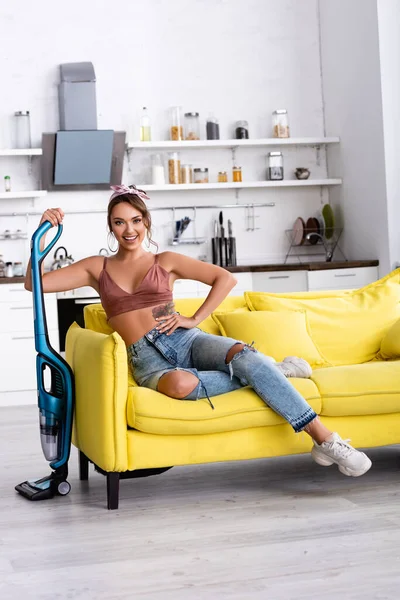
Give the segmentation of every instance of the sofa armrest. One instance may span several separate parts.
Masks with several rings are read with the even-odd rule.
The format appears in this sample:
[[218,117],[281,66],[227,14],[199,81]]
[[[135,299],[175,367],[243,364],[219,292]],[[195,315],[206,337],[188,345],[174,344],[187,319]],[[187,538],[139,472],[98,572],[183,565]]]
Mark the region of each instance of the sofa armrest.
[[126,347],[121,337],[116,333],[108,335],[85,329],[74,323],[68,330],[66,338],[66,359],[73,371],[75,379],[75,406],[72,442],[93,462],[106,471],[124,471],[128,469],[127,450],[127,428],[126,409],[128,390],[128,367]]

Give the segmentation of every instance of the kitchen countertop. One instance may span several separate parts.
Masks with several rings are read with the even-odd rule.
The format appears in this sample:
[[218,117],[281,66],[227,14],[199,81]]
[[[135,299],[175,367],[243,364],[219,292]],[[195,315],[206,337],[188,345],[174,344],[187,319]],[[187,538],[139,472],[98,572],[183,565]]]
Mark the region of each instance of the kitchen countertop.
[[379,264],[379,260],[360,260],[338,261],[327,262],[323,261],[319,262],[290,263],[282,264],[247,265],[243,265],[231,267],[227,267],[228,271],[233,273],[244,272],[292,271],[295,270],[304,270],[309,271],[320,270],[339,269],[354,268],[378,266]]
[[[275,264],[253,265],[243,265],[231,267],[227,267],[228,271],[233,273],[244,272],[257,272],[280,271],[305,270],[310,271],[319,270],[336,269],[355,268],[377,266],[379,265],[379,260],[373,259],[375,260],[361,260],[345,261],[297,263],[289,264]],[[0,278],[0,284],[15,283],[24,283],[25,277],[7,277],[3,278]]]

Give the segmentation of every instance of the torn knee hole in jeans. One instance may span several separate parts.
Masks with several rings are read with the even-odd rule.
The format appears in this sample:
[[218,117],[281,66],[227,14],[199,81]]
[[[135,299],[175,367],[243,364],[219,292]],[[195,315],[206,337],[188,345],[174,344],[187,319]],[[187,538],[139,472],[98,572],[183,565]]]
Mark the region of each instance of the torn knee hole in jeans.
[[227,353],[227,357],[232,348],[233,348],[237,345],[242,345],[243,343],[243,348],[234,353],[231,359],[227,364],[229,368],[230,377],[231,381],[234,375],[232,362],[238,359],[249,351],[256,352],[256,350],[254,347],[254,339],[251,344],[249,344],[242,342],[238,342],[231,347]]

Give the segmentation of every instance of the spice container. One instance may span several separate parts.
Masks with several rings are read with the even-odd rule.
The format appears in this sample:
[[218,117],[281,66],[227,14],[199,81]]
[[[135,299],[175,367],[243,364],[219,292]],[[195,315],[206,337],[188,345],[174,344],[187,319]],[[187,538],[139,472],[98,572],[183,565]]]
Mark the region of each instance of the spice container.
[[236,124],[235,135],[236,139],[248,139],[249,135],[248,122],[244,120],[240,120],[242,121],[237,121]]
[[232,178],[233,182],[242,182],[242,168],[239,166],[233,166],[232,171]]
[[11,190],[11,180],[10,176],[5,176],[4,179],[4,188],[6,192],[10,192]]
[[181,183],[181,166],[179,154],[178,152],[169,153],[168,167],[169,179],[169,184],[177,184]]
[[192,165],[188,164],[183,164],[181,167],[181,183],[186,184],[193,183],[193,174]]
[[289,127],[287,111],[286,109],[277,109],[272,114],[273,137],[278,138],[289,138],[290,136],[289,131]]
[[0,278],[6,277],[6,266],[2,255],[0,255]]
[[209,117],[206,122],[206,126],[207,140],[216,140],[220,139],[219,128],[219,124],[217,119],[213,117]]
[[161,154],[153,154],[151,157],[151,177],[153,185],[165,185],[165,177],[164,166]]
[[198,112],[189,112],[185,114],[185,140],[200,140],[199,114]]
[[180,106],[176,106],[171,108],[171,120],[170,135],[172,141],[180,141],[184,139],[183,131],[182,110]]
[[195,168],[194,171],[194,183],[209,183],[209,181],[208,168]]
[[228,178],[227,173],[226,171],[222,171],[218,173],[218,181],[219,183],[223,183],[228,182]]
[[283,157],[281,152],[269,152],[268,155],[268,180],[283,180],[284,173],[283,166]]
[[30,116],[29,111],[16,111],[15,114],[15,134],[16,148],[22,149],[31,148]]

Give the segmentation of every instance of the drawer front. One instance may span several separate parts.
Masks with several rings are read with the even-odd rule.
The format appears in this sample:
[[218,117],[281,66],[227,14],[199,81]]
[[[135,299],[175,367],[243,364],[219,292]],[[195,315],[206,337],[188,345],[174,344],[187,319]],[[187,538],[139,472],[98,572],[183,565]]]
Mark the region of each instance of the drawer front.
[[36,388],[36,352],[35,348],[33,330],[15,333],[0,333],[0,358],[2,365],[0,380],[0,391],[33,390]]
[[18,302],[22,301],[32,306],[33,304],[32,293],[24,289],[24,284],[19,283],[17,284],[0,284],[0,303],[7,302]]
[[275,272],[257,272],[253,273],[253,291],[276,293],[307,291],[307,271],[277,271]]
[[377,280],[378,276],[378,271],[377,267],[359,267],[361,268],[338,269],[315,271],[308,271],[308,290],[349,289],[353,289],[362,287]]
[[[37,388],[36,373],[36,352],[33,331],[23,331],[12,333],[0,333],[0,358],[2,366],[0,380],[0,392],[27,390],[34,390]],[[50,343],[55,351],[59,352],[58,329],[48,331]]]
[[[8,333],[24,331],[33,331],[34,320],[33,315],[33,306],[27,298],[23,301],[15,302],[2,302],[0,305],[0,331],[4,333]],[[45,303],[47,324],[48,330],[58,328],[57,317],[57,306],[55,298],[47,299],[45,296]]]

